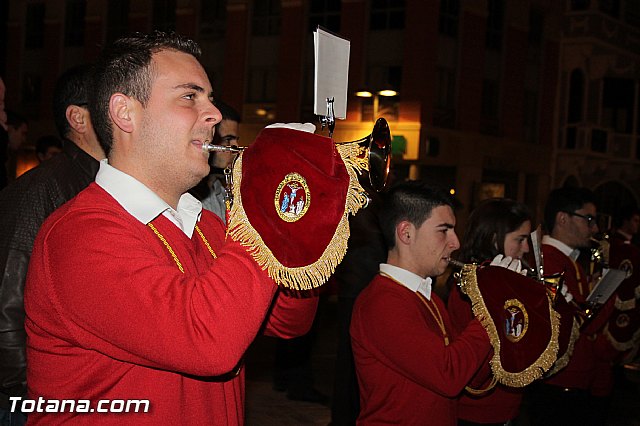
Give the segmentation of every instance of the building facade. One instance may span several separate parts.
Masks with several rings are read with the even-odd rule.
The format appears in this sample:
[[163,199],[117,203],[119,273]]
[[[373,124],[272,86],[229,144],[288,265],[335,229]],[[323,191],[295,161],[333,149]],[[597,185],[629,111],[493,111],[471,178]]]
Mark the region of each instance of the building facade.
[[[0,71],[7,85],[7,105],[31,117],[32,139],[53,130],[50,107],[55,76],[70,66],[95,59],[102,45],[130,31],[175,30],[199,41],[203,51],[202,60],[218,97],[242,112],[241,139],[250,142],[264,125],[274,122],[318,121],[313,114],[313,29],[319,25],[350,40],[349,95],[346,120],[337,122],[334,138],[339,141],[356,140],[368,134],[377,115],[388,119],[394,138],[394,178],[427,178],[448,186],[463,204],[460,225],[477,202],[491,196],[505,196],[527,203],[540,221],[547,191],[562,184],[581,184],[596,190],[609,210],[621,199],[639,200],[640,149],[638,145],[638,30],[632,1],[476,0],[45,0],[8,0],[0,11],[4,17],[6,35]],[[374,92],[391,87],[400,93],[396,97],[357,98],[355,91],[365,88]]]

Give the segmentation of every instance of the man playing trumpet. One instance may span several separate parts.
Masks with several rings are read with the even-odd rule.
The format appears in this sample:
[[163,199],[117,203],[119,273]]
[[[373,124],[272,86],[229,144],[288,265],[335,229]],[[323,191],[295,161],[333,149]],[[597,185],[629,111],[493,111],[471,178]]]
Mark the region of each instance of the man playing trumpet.
[[579,249],[591,247],[591,238],[599,231],[596,222],[596,208],[593,193],[585,188],[565,187],[554,190],[549,194],[544,213],[544,220],[548,233],[542,240],[542,248],[545,275],[562,274],[568,290],[565,300],[574,306],[574,315],[563,314],[561,322],[573,321],[575,316],[577,322],[569,339],[569,346],[564,348],[564,353],[558,353],[558,360],[552,371],[553,375],[534,387],[533,395],[532,424],[537,425],[602,424],[598,417],[602,415],[601,399],[592,393],[591,389],[597,374],[597,361],[594,342],[606,316],[606,312],[600,312],[597,318],[578,330],[584,320],[580,307],[584,305],[592,287],[590,278],[578,262]]

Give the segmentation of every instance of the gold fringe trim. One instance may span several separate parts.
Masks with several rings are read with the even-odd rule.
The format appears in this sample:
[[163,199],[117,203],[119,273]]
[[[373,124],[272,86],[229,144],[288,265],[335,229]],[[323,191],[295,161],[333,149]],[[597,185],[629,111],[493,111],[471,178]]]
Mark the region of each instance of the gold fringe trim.
[[615,308],[621,311],[628,311],[634,309],[636,306],[636,299],[634,298],[623,301],[617,296],[614,304]]
[[[338,153],[339,153],[349,175],[349,185],[347,205],[348,212],[353,215],[362,208],[366,207],[369,201],[366,192],[360,184],[358,178],[364,171],[369,171],[368,156],[367,149],[360,147],[356,144],[339,144],[335,146]],[[367,155],[364,159],[360,156]]]
[[579,337],[580,333],[580,325],[577,320],[573,317],[573,323],[570,337],[568,346],[566,352],[560,357],[556,361],[552,369],[545,374],[545,377],[549,377],[555,374],[568,365],[570,359],[573,353],[576,341]]
[[233,173],[233,203],[229,216],[227,235],[244,246],[256,262],[277,284],[290,289],[301,290],[308,290],[319,287],[327,281],[343,258],[347,249],[347,243],[350,233],[348,218],[348,214],[354,214],[361,208],[365,206],[367,201],[366,195],[362,198],[364,191],[357,181],[356,173],[352,167],[346,167],[350,180],[345,203],[345,211],[330,242],[318,260],[308,265],[292,268],[284,266],[276,257],[250,222],[243,207],[242,198],[240,190],[242,182],[242,159],[243,153],[241,153],[234,164]]
[[491,317],[478,287],[476,271],[477,265],[467,264],[462,268],[460,285],[463,292],[468,295],[472,303],[472,310],[476,318],[478,318],[488,334],[495,353],[489,363],[496,379],[504,385],[512,387],[524,387],[542,376],[553,365],[556,360],[558,350],[559,322],[559,314],[549,307],[551,330],[551,337],[546,347],[542,353],[530,366],[519,372],[507,372],[502,365],[500,357],[501,349],[501,344],[496,326]]
[[616,350],[621,352],[625,352],[633,348],[637,343],[638,339],[640,339],[640,329],[636,330],[632,336],[629,340],[625,342],[621,342],[615,339],[611,334],[609,330],[609,324],[607,323],[603,331],[603,332],[611,344]]

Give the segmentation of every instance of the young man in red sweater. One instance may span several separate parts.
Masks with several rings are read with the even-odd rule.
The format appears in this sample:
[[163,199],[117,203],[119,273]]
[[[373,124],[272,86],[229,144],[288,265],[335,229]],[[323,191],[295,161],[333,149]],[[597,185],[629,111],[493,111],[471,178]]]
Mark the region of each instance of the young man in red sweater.
[[[574,316],[578,325],[582,326],[579,333],[572,331],[573,348],[558,354],[558,359],[551,371],[552,375],[543,381],[536,383],[531,387],[532,407],[531,425],[565,425],[569,424],[592,425],[604,424],[601,418],[603,411],[599,399],[590,391],[597,373],[598,364],[594,343],[611,309],[610,305],[606,305],[588,324],[582,325],[584,320],[577,309]],[[542,240],[542,248],[545,275],[562,274],[568,291],[564,298],[575,306],[583,306],[593,284],[589,276],[577,261],[581,248],[589,248],[591,239],[598,230],[596,222],[596,207],[593,193],[586,188],[572,187],[563,187],[551,191],[546,202],[544,216],[544,223],[548,233]],[[560,321],[575,321],[571,315],[564,315]]]
[[[226,237],[223,223],[186,192],[209,173],[208,155],[202,148],[210,139],[221,117],[211,98],[212,86],[198,59],[199,47],[192,41],[176,35],[156,32],[148,35],[138,34],[118,41],[102,55],[96,66],[90,108],[93,123],[109,162],[102,162],[95,182],[47,219],[36,241],[25,292],[29,402],[15,401],[19,408],[28,409],[30,424],[192,424],[235,425],[244,423],[244,385],[243,354],[264,325],[266,332],[283,338],[303,334],[310,328],[317,305],[316,298],[300,298],[277,291],[277,285],[240,243]],[[60,399],[69,401],[63,410]]]
[[451,253],[460,246],[454,230],[455,222],[452,200],[448,193],[414,181],[398,184],[386,195],[380,215],[381,227],[388,250],[387,263],[380,264],[380,273],[359,296],[355,303],[351,326],[352,343],[360,391],[361,410],[357,421],[358,425],[396,424],[409,425],[456,425],[456,398],[484,361],[490,350],[488,335],[478,320],[473,318],[459,336],[455,334],[445,306],[431,288],[432,278],[442,274],[447,267]]

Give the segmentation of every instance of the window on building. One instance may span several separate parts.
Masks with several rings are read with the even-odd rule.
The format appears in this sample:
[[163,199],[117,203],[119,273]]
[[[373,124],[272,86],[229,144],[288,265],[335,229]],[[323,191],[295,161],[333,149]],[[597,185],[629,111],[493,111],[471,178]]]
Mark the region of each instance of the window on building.
[[455,106],[456,79],[455,70],[441,67],[438,67],[436,71],[437,75],[437,100],[436,107],[442,109],[453,109]]
[[632,1],[625,4],[625,17],[626,21],[631,25],[636,27],[640,27],[640,2],[636,1]]
[[276,98],[276,92],[277,80],[275,70],[259,67],[255,67],[249,70],[248,92],[247,93],[249,103],[262,103],[275,102]]
[[631,134],[633,125],[632,121],[633,119],[634,97],[635,91],[634,80],[630,79],[614,78],[605,78],[603,83],[602,104],[602,126],[613,129],[616,133]]
[[539,125],[538,104],[539,92],[532,90],[525,90],[524,97],[524,138],[527,143],[538,144],[538,129]]
[[440,34],[452,37],[457,38],[458,32],[459,15],[460,7],[459,0],[440,0],[439,25],[439,30]]
[[[366,80],[365,87],[374,92],[378,92],[385,89],[400,90],[402,79],[402,67],[395,65],[373,65],[368,68],[368,74]],[[361,100],[362,114],[363,119],[374,119],[380,116],[384,115],[390,120],[397,120],[398,116],[398,96],[383,96],[381,95],[377,97],[378,101],[378,106],[377,117],[375,117],[376,113],[374,110],[374,98],[364,98]]]
[[372,0],[371,4],[370,23],[370,30],[396,30],[404,28],[405,14],[405,0]]
[[84,42],[86,5],[87,4],[86,0],[66,0],[65,19],[64,45],[68,47],[78,47],[83,46]]
[[170,31],[174,31],[176,28],[176,14],[177,0],[153,0],[153,30]]
[[591,5],[591,0],[571,0],[571,5],[570,3],[571,10],[576,11],[584,10],[588,10]]
[[30,3],[27,5],[26,16],[26,25],[25,32],[26,30],[25,47],[28,49],[38,49],[44,47],[44,35],[45,25],[44,20],[46,11],[44,2],[39,2],[35,3]]
[[606,14],[615,18],[619,18],[620,14],[620,0],[599,0],[599,7],[600,11]]
[[272,36],[280,34],[281,18],[280,0],[254,0],[253,4],[252,23],[252,34],[255,36]]
[[571,0],[570,3],[570,7],[572,11],[579,11],[588,10],[590,6],[591,1],[589,0]]
[[319,26],[323,27],[331,31],[336,32],[340,32],[340,20],[341,0],[311,0],[309,11],[309,31],[313,31]]
[[569,91],[568,110],[567,123],[580,123],[583,119],[584,97],[584,77],[582,71],[578,69],[572,71],[570,78]]
[[129,32],[129,0],[110,0],[108,3],[108,8],[107,12],[108,16],[107,23],[107,42],[109,43],[125,35]]
[[483,84],[481,108],[481,113],[484,118],[490,119],[494,119],[498,118],[499,102],[499,85],[497,81],[489,79],[484,79]]
[[504,0],[488,0],[488,10],[486,40],[486,47],[493,50],[501,50],[503,38],[504,24],[504,15],[505,9]]
[[529,43],[533,45],[540,46],[542,43],[544,27],[544,15],[541,10],[535,9],[531,9],[529,16],[529,28],[528,39]]
[[200,19],[200,36],[203,38],[214,38],[223,37],[226,29],[226,0],[209,0],[211,1],[201,3],[201,8],[199,13]]

